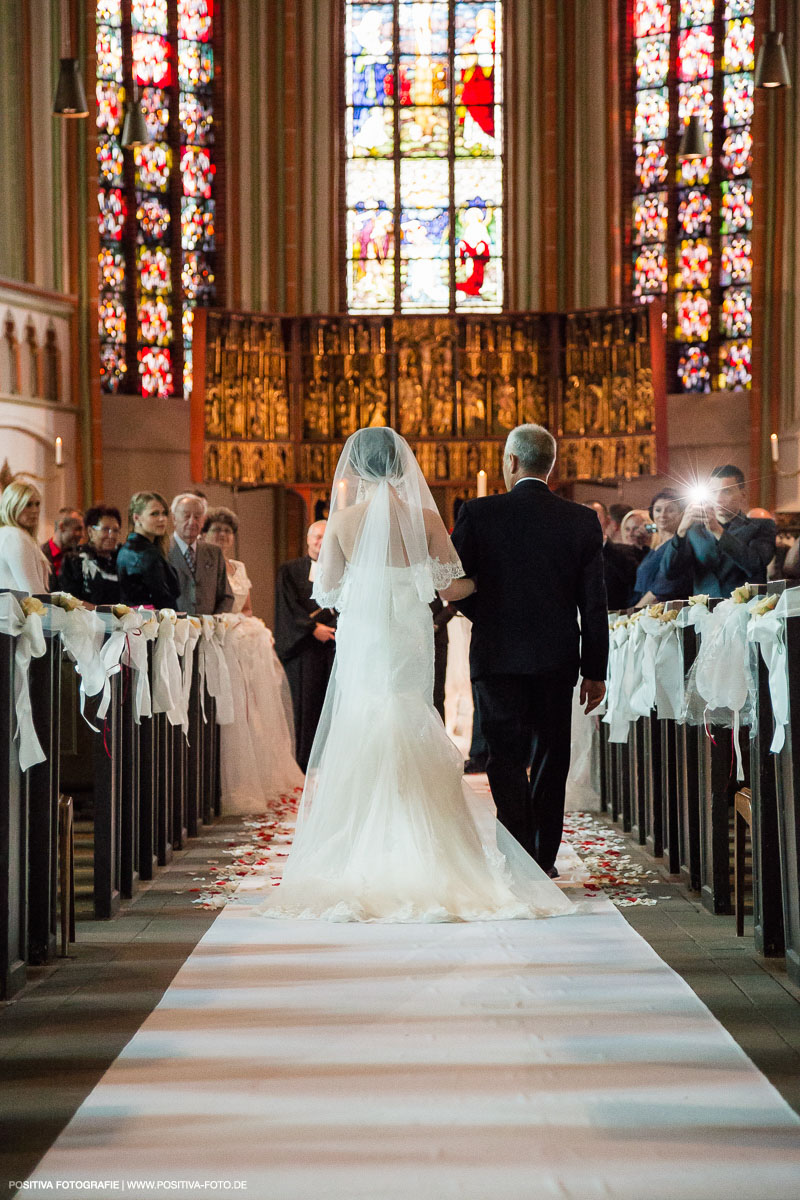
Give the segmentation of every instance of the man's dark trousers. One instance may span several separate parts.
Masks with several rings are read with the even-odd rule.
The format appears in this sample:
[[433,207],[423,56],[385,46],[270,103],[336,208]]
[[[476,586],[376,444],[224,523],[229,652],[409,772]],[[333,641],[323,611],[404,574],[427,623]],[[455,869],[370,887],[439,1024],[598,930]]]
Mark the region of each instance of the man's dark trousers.
[[[479,697],[482,731],[488,744],[488,778],[500,822],[546,871],[554,866],[561,839],[571,747],[571,717],[574,688],[561,671],[552,674],[487,676],[473,682]],[[530,782],[526,771],[530,765]]]

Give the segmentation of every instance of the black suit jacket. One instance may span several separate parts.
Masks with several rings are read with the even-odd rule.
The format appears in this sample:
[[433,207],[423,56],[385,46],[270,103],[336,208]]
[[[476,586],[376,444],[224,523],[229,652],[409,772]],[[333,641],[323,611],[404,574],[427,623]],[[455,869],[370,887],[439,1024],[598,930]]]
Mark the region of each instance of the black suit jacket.
[[323,656],[333,652],[333,643],[328,642],[322,643],[312,636],[317,623],[335,627],[337,619],[335,613],[326,609],[320,609],[316,601],[312,599],[312,584],[308,578],[312,559],[307,555],[280,565],[276,585],[275,624],[274,634],[276,653],[283,664],[310,649]]
[[543,482],[519,482],[509,493],[470,501],[461,506],[452,538],[467,576],[476,578],[477,592],[457,605],[473,622],[470,658],[472,679],[500,674],[537,674],[562,672],[574,683],[579,675],[592,680],[605,680],[608,654],[608,625],[600,524],[594,511],[554,495]]

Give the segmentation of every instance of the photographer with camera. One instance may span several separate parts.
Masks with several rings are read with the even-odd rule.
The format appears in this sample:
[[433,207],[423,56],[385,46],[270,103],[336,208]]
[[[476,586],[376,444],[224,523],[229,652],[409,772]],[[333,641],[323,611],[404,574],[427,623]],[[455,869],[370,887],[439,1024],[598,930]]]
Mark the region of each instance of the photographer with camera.
[[663,572],[670,580],[678,578],[681,572],[692,569],[693,593],[726,598],[743,583],[766,583],[767,567],[775,554],[776,526],[774,521],[746,517],[745,512],[745,477],[738,467],[727,464],[713,469],[707,491],[691,497],[675,535],[664,547]]

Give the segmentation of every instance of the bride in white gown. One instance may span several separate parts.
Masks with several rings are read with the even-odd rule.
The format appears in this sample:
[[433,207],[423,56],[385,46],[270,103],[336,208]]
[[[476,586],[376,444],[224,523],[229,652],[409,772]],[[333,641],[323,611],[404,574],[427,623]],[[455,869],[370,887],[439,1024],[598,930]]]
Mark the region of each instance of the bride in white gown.
[[268,917],[326,918],[331,920],[429,922],[544,917],[574,912],[576,908],[500,824],[472,817],[462,779],[462,756],[449,738],[433,705],[433,627],[429,605],[437,588],[445,599],[456,600],[472,592],[413,453],[403,438],[388,428],[361,429],[346,442],[334,478],[330,516],[315,574],[313,595],[319,606],[339,609],[336,660],[311,755],[294,839],[281,884],[260,911]]

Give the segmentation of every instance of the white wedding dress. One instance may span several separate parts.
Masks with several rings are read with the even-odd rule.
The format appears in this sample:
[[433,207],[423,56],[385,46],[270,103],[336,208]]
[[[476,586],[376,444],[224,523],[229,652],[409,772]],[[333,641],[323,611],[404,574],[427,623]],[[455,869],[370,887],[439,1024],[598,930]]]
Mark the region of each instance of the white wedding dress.
[[[314,594],[320,604],[339,608],[336,661],[311,757],[293,844],[280,885],[260,911],[266,916],[358,921],[431,922],[543,917],[574,912],[576,907],[493,818],[481,829],[471,814],[462,778],[462,759],[433,706],[433,625],[429,605],[434,585],[444,586],[463,572],[431,498],[428,517],[417,513],[417,504],[431,496],[407,444],[392,431],[377,429],[358,432],[396,438],[399,467],[390,479],[372,477],[362,463],[349,525],[357,524],[356,550],[348,559],[337,540],[336,508],[344,508],[339,471],[334,486],[332,511],[315,578]],[[341,461],[358,463],[358,433],[346,444]]]

